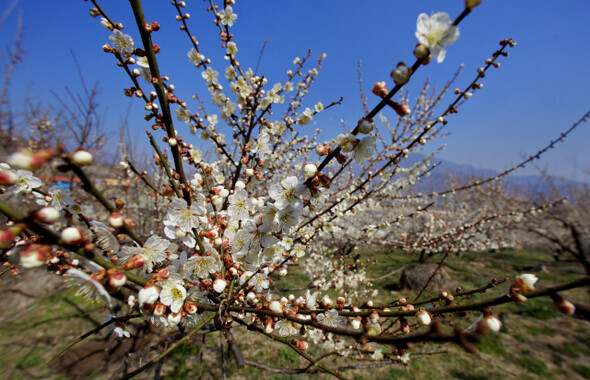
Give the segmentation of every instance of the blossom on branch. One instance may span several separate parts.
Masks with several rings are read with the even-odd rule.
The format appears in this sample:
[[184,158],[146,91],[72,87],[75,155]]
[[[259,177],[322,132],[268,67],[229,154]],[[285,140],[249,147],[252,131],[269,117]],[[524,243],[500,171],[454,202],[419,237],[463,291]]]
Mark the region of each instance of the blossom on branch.
[[448,46],[455,42],[459,35],[459,31],[458,27],[451,25],[452,23],[448,14],[444,12],[438,12],[429,17],[427,14],[423,13],[420,14],[417,21],[417,30],[415,34],[420,43],[428,46],[433,57],[440,63],[444,60],[446,53],[442,46]]

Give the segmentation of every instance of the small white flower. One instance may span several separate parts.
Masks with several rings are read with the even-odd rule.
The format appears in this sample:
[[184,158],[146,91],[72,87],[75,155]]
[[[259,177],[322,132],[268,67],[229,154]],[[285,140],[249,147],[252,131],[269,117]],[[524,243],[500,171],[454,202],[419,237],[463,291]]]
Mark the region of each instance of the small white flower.
[[354,159],[358,164],[362,164],[364,160],[369,159],[372,155],[372,149],[376,142],[376,136],[367,136],[360,141],[356,147],[354,151]]
[[234,21],[239,17],[237,15],[233,13],[233,10],[231,6],[227,6],[225,9],[219,12],[220,21],[222,25],[233,26]]
[[446,52],[443,48],[443,46],[448,46],[455,42],[459,35],[459,29],[455,26],[451,26],[452,23],[448,14],[443,12],[438,12],[429,17],[429,16],[424,13],[420,14],[417,21],[417,26],[416,37],[421,43],[429,47],[432,57],[436,59],[439,64],[445,59]]
[[346,324],[346,319],[338,314],[338,311],[335,309],[329,309],[325,314],[321,313],[317,315],[317,321],[322,324],[332,327],[340,327]]
[[130,35],[124,34],[119,30],[115,29],[112,34],[109,38],[110,42],[114,45],[121,54],[126,55],[124,54],[131,55],[134,51],[134,43]]
[[269,192],[270,197],[275,200],[275,205],[278,209],[282,209],[293,203],[301,203],[300,197],[306,193],[307,189],[305,185],[299,183],[297,177],[292,176],[285,178],[280,184],[274,184],[270,187]]
[[179,280],[168,280],[163,284],[162,289],[160,293],[160,302],[165,305],[169,307],[172,313],[178,313],[181,309],[184,303],[187,293],[186,289]]

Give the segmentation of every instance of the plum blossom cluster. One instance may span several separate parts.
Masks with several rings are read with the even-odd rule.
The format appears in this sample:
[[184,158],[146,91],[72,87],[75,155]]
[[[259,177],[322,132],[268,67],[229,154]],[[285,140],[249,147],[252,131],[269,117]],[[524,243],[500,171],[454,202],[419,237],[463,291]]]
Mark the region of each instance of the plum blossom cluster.
[[[444,136],[449,117],[482,86],[482,78],[515,42],[506,39],[465,90],[455,91],[455,98],[443,112],[435,113],[457,76],[436,93],[426,83],[414,101],[400,91],[418,69],[434,59],[443,63],[446,50],[459,36],[458,23],[480,2],[467,0],[464,13],[454,22],[444,12],[418,15],[414,66],[399,64],[392,72],[393,83],[379,82],[371,88],[378,104],[368,111],[329,140],[319,141],[320,131],[311,129],[318,114],[335,110],[343,99],[306,104],[306,99],[327,56],[323,53],[313,62],[311,51],[295,60],[283,79],[272,80],[239,62],[240,50],[230,29],[240,21],[234,0],[208,7],[224,47],[217,62],[214,51],[207,57],[190,29],[185,1],[173,1],[180,32],[189,37],[185,62],[198,71],[208,97],[183,100],[158,62],[159,45],[146,42],[161,29],[158,21],[147,22],[140,1],[131,1],[137,30],[128,34],[95,3],[90,13],[107,29],[103,51],[111,56],[130,82],[123,94],[145,102],[143,119],[151,124],[147,137],[154,149],[152,173],[138,171],[127,156],[122,159],[120,179],[131,177],[144,182],[143,193],[137,197],[151,206],[149,215],[136,212],[120,193],[108,198],[86,170],[96,164],[91,153],[82,148],[70,153],[66,149],[14,152],[0,168],[0,189],[6,198],[31,208],[24,214],[0,199],[0,210],[10,221],[0,234],[1,257],[15,270],[45,266],[89,297],[100,300],[117,315],[107,317],[118,339],[132,336],[124,319],[135,314],[166,332],[173,329],[199,331],[209,324],[225,333],[240,324],[285,344],[323,370],[340,378],[340,374],[306,354],[310,343],[343,357],[409,363],[411,342],[443,341],[458,342],[460,336],[476,339],[483,330],[500,331],[501,323],[488,308],[467,304],[466,310],[483,316],[477,331],[448,332],[442,321],[455,313],[456,299],[470,294],[444,292],[429,302],[410,302],[404,298],[378,302],[379,293],[372,289],[360,251],[369,246],[429,255],[516,246],[517,238],[502,233],[519,222],[549,209],[556,202],[524,208],[519,199],[512,199],[500,210],[481,207],[476,214],[467,208],[480,194],[441,198],[440,204],[426,203],[420,198],[405,198],[438,165],[433,159],[443,146],[411,165],[404,164],[409,155]],[[81,182],[70,189],[60,187],[35,175],[52,164]],[[510,286],[510,299],[521,303],[534,293],[535,276],[524,274]],[[281,277],[302,271],[308,285],[299,289],[281,289]],[[145,219],[154,219],[153,228],[139,228]],[[481,191],[501,191],[493,185],[477,187]],[[557,308],[572,310],[562,298]],[[82,208],[80,198],[94,205]],[[500,296],[492,304],[508,302]],[[152,358],[145,366],[151,365],[162,358]],[[127,305],[122,313],[115,303]],[[173,350],[183,342],[171,341]]]

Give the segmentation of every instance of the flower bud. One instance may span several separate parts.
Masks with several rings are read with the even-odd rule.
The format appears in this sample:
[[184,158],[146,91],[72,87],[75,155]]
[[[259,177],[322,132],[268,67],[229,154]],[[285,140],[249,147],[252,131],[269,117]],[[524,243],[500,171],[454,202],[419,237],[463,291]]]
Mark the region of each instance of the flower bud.
[[405,103],[397,104],[397,102],[394,106],[394,111],[401,117],[403,117],[411,113],[411,109],[409,105]]
[[82,149],[79,149],[74,152],[71,156],[71,162],[76,165],[79,166],[85,166],[90,165],[93,161],[93,157],[92,153]]
[[[157,317],[159,316],[163,316],[165,313],[168,307],[160,302],[157,302],[157,303],[153,309],[152,314]],[[150,304],[145,304],[148,305]]]
[[190,301],[185,301],[183,308],[187,314],[191,315],[195,314],[198,310],[197,305],[194,303]]
[[376,82],[373,87],[372,92],[376,95],[382,98],[386,97],[388,95],[388,91],[386,87],[386,83],[384,82]]
[[569,316],[573,316],[575,314],[576,308],[574,304],[560,297],[559,298],[559,299],[554,300],[554,304],[558,310],[560,312],[565,315]]
[[123,286],[126,282],[127,281],[127,277],[123,274],[117,271],[112,272],[114,273],[109,273],[108,282],[109,286],[112,288],[119,288]]
[[47,257],[49,257],[50,250],[50,246],[37,244],[31,244],[24,250],[20,252],[20,263],[22,267],[28,269],[38,267],[44,265],[46,261]]
[[359,319],[354,319],[351,321],[351,325],[353,329],[359,329],[361,326],[361,320]]
[[407,83],[410,79],[412,73],[412,69],[404,64],[403,62],[399,62],[395,70],[392,71],[390,75],[394,81],[397,85],[402,85]]
[[84,242],[84,238],[83,234],[81,230],[75,227],[68,227],[61,232],[61,239],[63,243],[68,244],[78,245],[83,243]]
[[422,59],[427,58],[430,53],[428,46],[424,45],[425,44],[418,43],[415,47],[414,52],[413,52],[416,58],[418,59]]
[[107,221],[111,227],[112,226],[114,228],[118,228],[122,227],[124,223],[124,219],[122,215],[118,212],[114,212],[108,217]]
[[283,312],[283,308],[280,302],[276,301],[272,301],[269,305],[269,310],[273,311],[274,312],[280,314]]
[[9,170],[5,170],[4,168],[0,167],[0,186],[10,186],[15,184],[18,180],[18,176],[13,172]]
[[369,321],[374,324],[379,322],[380,320],[380,316],[378,312],[377,311],[373,311],[370,315],[369,317]]
[[426,326],[431,324],[432,320],[432,319],[429,313],[423,309],[420,309],[416,314],[415,316],[419,325],[421,325]]
[[373,123],[370,121],[366,119],[362,119],[359,123],[358,125],[358,129],[360,133],[366,134],[370,133],[373,129]]
[[314,177],[317,173],[317,168],[315,164],[309,163],[304,166],[304,171],[306,178],[310,178]]
[[144,304],[153,304],[158,300],[160,292],[159,288],[155,286],[148,286],[150,287],[145,287],[141,289],[138,293],[138,298],[140,307],[143,307]]
[[221,293],[225,290],[227,283],[225,279],[224,279],[218,278],[220,279],[216,279],[213,283],[213,288],[217,293]]
[[523,291],[530,291],[534,290],[534,286],[538,279],[534,274],[523,274],[521,275],[516,277],[515,282],[518,287]]
[[307,350],[308,346],[309,346],[308,342],[304,341],[297,340],[296,345],[299,349],[304,351]]
[[180,312],[176,313],[170,313],[167,318],[168,324],[169,322],[169,327],[173,327],[177,325],[181,322],[182,318],[182,313]]
[[502,324],[500,320],[496,317],[492,315],[485,317],[484,318],[484,322],[486,327],[491,331],[495,332],[499,332],[502,326]]
[[47,206],[49,207],[44,207],[37,211],[33,213],[32,218],[35,220],[45,224],[52,224],[56,222],[60,219],[60,213],[55,207]]

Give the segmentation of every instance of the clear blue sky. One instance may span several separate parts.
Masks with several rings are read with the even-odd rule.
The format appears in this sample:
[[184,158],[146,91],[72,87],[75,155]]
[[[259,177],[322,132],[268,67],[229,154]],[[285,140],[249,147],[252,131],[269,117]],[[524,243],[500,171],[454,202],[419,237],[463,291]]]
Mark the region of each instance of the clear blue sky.
[[[463,62],[465,68],[456,86],[461,88],[471,81],[476,70],[497,47],[500,39],[512,36],[518,44],[502,62],[501,68],[490,72],[484,80],[484,87],[464,105],[459,115],[449,118],[447,148],[440,157],[457,163],[498,170],[505,169],[543,146],[590,109],[590,25],[587,19],[590,9],[589,0],[566,1],[486,0],[460,24],[460,36],[456,43],[447,49],[447,57],[442,64],[432,63],[418,71],[409,87],[413,98],[425,78],[440,88]],[[356,65],[362,59],[365,90],[369,91],[375,81],[389,80],[389,73],[398,61],[413,62],[412,50],[417,41],[414,36],[416,19],[421,12],[446,11],[453,19],[461,12],[464,0],[386,1],[238,0],[234,10],[239,16],[233,29],[239,49],[238,58],[243,66],[255,67],[260,49],[265,39],[269,39],[260,70],[272,83],[286,80],[284,72],[292,66],[293,57],[304,55],[309,47],[314,57],[326,51],[328,57],[308,100],[309,107],[319,100],[327,104],[343,95],[344,105],[330,110],[316,118],[317,126],[328,130],[326,139],[338,134],[342,117],[352,124],[363,114],[359,99]],[[122,70],[116,67],[113,58],[100,50],[110,34],[87,13],[92,3],[79,0],[50,2],[39,0],[21,0],[0,29],[0,46],[4,54],[13,42],[18,13],[22,11],[24,26],[24,47],[28,54],[14,73],[11,102],[16,109],[26,98],[55,105],[50,90],[65,96],[64,86],[79,90],[79,83],[70,51],[74,51],[82,67],[88,85],[98,82],[102,92],[101,104],[107,127],[114,132],[127,111],[129,100],[121,94],[129,82]],[[159,56],[162,73],[171,77],[179,95],[188,100],[193,93],[208,97],[199,72],[187,61],[188,42],[174,20],[175,11],[168,1],[144,0],[148,20],[158,20],[163,28],[153,37],[164,49]],[[544,156],[536,165],[548,169],[551,174],[590,182],[590,148],[590,124],[583,124],[566,142]],[[204,54],[213,60],[214,67],[221,71],[225,63],[211,14],[205,12],[206,3],[200,0],[188,0],[186,9],[191,15],[192,32],[199,38]],[[127,0],[107,0],[99,2],[112,19],[126,24],[125,30],[139,43]],[[132,108],[130,122],[141,137],[148,124],[143,121],[141,105],[137,101]],[[532,166],[519,174],[537,174],[538,170]],[[13,0],[3,0],[1,10]],[[370,104],[375,104],[377,99],[369,95]],[[394,113],[387,111],[391,120]]]

